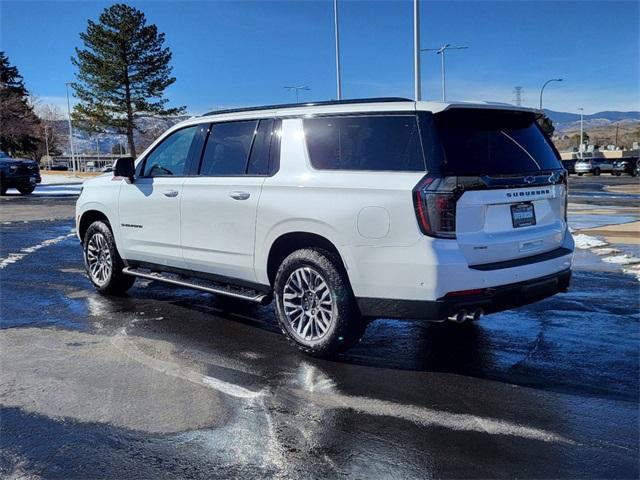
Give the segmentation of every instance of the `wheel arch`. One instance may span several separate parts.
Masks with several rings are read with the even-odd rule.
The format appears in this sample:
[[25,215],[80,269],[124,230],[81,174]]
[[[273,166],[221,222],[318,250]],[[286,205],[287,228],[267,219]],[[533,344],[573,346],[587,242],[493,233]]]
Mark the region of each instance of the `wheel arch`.
[[295,231],[286,233],[279,236],[271,245],[267,258],[266,270],[269,284],[273,286],[278,269],[283,260],[294,251],[305,248],[319,248],[334,254],[340,261],[339,267],[346,271],[346,265],[338,249],[333,242],[320,234],[302,231]]
[[113,232],[113,228],[111,222],[106,214],[102,211],[93,209],[90,209],[83,212],[80,217],[78,223],[78,236],[82,242],[84,239],[85,234],[90,225],[96,221],[104,221],[107,225]]

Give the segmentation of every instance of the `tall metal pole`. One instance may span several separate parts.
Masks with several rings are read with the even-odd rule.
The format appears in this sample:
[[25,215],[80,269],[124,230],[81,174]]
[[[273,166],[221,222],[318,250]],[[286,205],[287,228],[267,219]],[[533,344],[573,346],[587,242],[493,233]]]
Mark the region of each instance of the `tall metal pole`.
[[338,0],[334,0],[334,22],[335,44],[335,51],[336,73],[337,100],[342,100],[341,74],[340,60],[339,39],[339,34],[338,11]]
[[543,100],[543,93],[545,88],[549,83],[554,82],[561,82],[563,81],[562,77],[557,79],[550,79],[545,82],[542,87],[540,93],[539,106],[539,110],[542,110]]
[[446,48],[443,48],[440,54],[441,56],[441,72],[442,94],[442,102],[446,102],[446,86],[445,65],[445,56]]
[[420,54],[420,35],[419,12],[419,0],[414,0],[414,95],[415,101],[421,101],[421,77]]
[[75,174],[75,159],[73,139],[73,132],[71,118],[71,113],[69,95],[69,86],[70,82],[65,82],[66,90],[67,101],[68,113],[68,117],[69,139],[71,158],[72,170]]
[[50,169],[51,165],[51,161],[49,149],[48,135],[48,131],[49,125],[45,124],[44,127],[45,136],[45,140],[47,159],[47,164]]
[[582,160],[583,156],[584,143],[583,140],[583,108],[581,107],[579,108],[580,112],[580,144],[579,149],[580,157]]

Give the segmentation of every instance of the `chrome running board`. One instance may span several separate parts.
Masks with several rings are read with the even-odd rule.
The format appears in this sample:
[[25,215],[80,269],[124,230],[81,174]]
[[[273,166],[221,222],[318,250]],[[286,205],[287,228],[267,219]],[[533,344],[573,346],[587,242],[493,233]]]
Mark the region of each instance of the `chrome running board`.
[[140,268],[126,267],[121,272],[125,274],[145,279],[159,281],[183,287],[196,289],[210,293],[227,296],[240,299],[262,304],[266,304],[270,299],[270,295],[251,289],[222,284],[197,278],[192,278],[186,279],[181,275],[170,273],[163,273],[147,270],[142,272]]

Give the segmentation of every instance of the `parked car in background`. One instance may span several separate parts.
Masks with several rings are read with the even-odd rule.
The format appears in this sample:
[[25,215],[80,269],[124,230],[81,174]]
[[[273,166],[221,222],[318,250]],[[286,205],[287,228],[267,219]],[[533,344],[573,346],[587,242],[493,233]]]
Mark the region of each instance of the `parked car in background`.
[[569,174],[572,174],[576,173],[575,169],[575,165],[577,161],[576,159],[573,159],[569,160],[562,160],[562,164]]
[[31,194],[35,188],[37,183],[41,182],[40,170],[37,162],[33,160],[12,158],[4,152],[0,150],[0,194],[5,195],[8,188],[16,188],[21,194],[26,195]]
[[640,159],[636,158],[627,158],[625,159],[618,160],[613,163],[613,174],[617,176],[624,174],[628,174],[633,176],[637,176],[639,172],[640,168]]
[[575,164],[575,173],[581,176],[586,173],[591,173],[596,176],[600,175],[602,173],[609,173],[613,174],[613,165],[612,161],[604,158],[598,158],[592,157],[577,160]]
[[60,164],[54,164],[56,165],[52,165],[50,168],[51,171],[68,171],[68,166]]
[[216,112],[182,122],[167,131],[135,161],[130,157],[117,159],[113,176],[105,175],[86,181],[76,207],[77,234],[82,243],[87,274],[98,291],[110,295],[128,290],[137,278],[149,279],[263,304],[275,300],[275,312],[282,331],[300,349],[315,356],[331,356],[356,344],[371,318],[408,318],[463,323],[477,320],[485,314],[525,305],[568,289],[574,244],[567,225],[567,177],[557,151],[536,123],[536,111],[499,104],[422,102],[393,98],[276,106]]

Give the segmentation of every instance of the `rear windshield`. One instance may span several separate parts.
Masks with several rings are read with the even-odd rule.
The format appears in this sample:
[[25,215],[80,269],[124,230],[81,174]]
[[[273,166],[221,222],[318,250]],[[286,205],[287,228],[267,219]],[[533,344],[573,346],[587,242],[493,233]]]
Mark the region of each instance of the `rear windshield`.
[[559,169],[563,168],[554,149],[539,127],[533,114],[528,112],[503,111],[476,109],[455,109],[433,115],[425,114],[421,116],[423,139],[427,161],[427,168],[430,172],[448,175],[504,175],[528,173]]
[[316,117],[303,119],[306,141],[311,163],[314,168],[322,170],[402,171],[425,171],[425,165],[416,115],[364,115],[356,116]]

